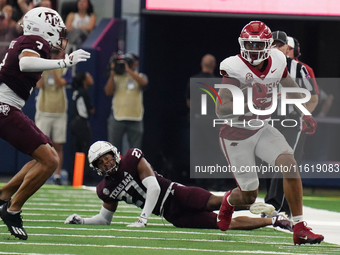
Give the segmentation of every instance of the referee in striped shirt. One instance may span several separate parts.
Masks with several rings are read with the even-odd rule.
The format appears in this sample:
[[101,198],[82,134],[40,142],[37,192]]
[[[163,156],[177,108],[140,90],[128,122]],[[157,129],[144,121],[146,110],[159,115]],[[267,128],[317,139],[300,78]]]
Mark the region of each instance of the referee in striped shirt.
[[[277,111],[272,114],[272,119],[278,119],[281,121],[275,121],[274,126],[283,134],[287,141],[294,151],[294,157],[298,165],[301,164],[303,154],[303,150],[306,134],[303,130],[303,122],[299,112],[295,109],[293,105],[287,105],[286,111],[287,115],[285,116],[281,116],[277,113],[281,111],[280,107],[280,103],[278,103]],[[314,85],[308,72],[305,66],[293,59],[287,57],[287,68],[290,75],[300,87],[308,90],[311,94],[311,100],[306,103],[307,110],[311,112],[314,110],[317,103],[317,96]],[[281,173],[277,173],[271,178],[266,179],[267,194],[265,198],[265,202],[274,205],[277,211],[284,212],[289,216],[291,215],[289,206],[284,196],[283,187],[283,181]],[[273,46],[281,51],[286,55],[289,48],[288,42],[288,38],[285,32],[281,31],[276,31],[272,33],[274,41]],[[294,119],[297,124],[295,127],[283,127],[280,122],[284,119]],[[294,126],[295,122],[289,123],[286,120],[285,125],[290,126]]]

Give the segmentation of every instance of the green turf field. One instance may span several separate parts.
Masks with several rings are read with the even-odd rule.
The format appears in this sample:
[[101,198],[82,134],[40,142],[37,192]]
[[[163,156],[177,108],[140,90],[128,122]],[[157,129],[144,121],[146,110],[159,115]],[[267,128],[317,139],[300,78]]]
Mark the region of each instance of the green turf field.
[[[108,254],[112,255],[155,254],[163,255],[172,254],[193,254],[197,255],[206,254],[272,254],[340,254],[340,246],[326,243],[311,245],[293,246],[292,235],[268,227],[250,231],[232,231],[223,232],[216,230],[184,229],[175,228],[167,222],[163,223],[160,217],[155,216],[150,219],[147,227],[142,229],[126,228],[127,224],[136,221],[140,213],[139,209],[121,202],[110,226],[80,225],[65,225],[64,221],[70,214],[77,213],[83,217],[92,216],[98,213],[102,204],[94,192],[82,189],[75,189],[65,186],[44,185],[25,205],[23,209],[24,226],[28,234],[28,241],[21,241],[10,236],[6,226],[0,220],[0,254],[76,254],[103,255]],[[308,196],[304,201],[311,204],[321,201],[319,197]],[[338,205],[334,210],[339,211],[339,203],[329,203]]]

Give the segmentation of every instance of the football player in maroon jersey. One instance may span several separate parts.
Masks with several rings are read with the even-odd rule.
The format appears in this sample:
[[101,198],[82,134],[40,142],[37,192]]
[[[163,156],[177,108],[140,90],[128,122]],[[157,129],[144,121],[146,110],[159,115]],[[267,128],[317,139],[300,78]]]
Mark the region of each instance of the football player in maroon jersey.
[[[237,181],[238,187],[226,193],[218,217],[220,230],[227,230],[231,221],[235,205],[250,204],[254,203],[258,193],[259,182],[257,172],[253,171],[244,172],[240,169],[245,166],[251,167],[255,165],[255,156],[275,167],[287,170],[282,172],[284,192],[292,213],[292,219],[294,223],[294,231],[293,238],[294,244],[313,243],[319,243],[323,240],[324,236],[313,233],[303,220],[302,203],[302,183],[293,154],[293,150],[280,132],[269,124],[270,115],[257,115],[250,112],[247,104],[244,105],[245,115],[233,115],[233,97],[230,90],[224,87],[218,91],[223,103],[216,105],[216,112],[220,119],[231,117],[235,122],[252,121],[252,126],[239,124],[231,126],[226,124],[221,127],[220,134],[220,147],[230,166],[236,167],[236,171],[232,173]],[[241,54],[229,57],[222,61],[220,65],[220,71],[223,76],[223,83],[240,87],[248,84],[253,87],[253,109],[269,110],[272,106],[273,91],[280,84],[284,87],[299,87],[289,75],[286,66],[286,57],[280,50],[271,48],[273,40],[271,31],[267,25],[260,21],[252,21],[242,29],[239,39]],[[302,113],[303,108],[298,110],[305,125],[305,132],[312,134],[316,131],[317,124],[311,115]],[[290,93],[289,97],[300,99],[304,97],[299,93]],[[257,125],[263,122],[263,126]],[[236,142],[238,146],[232,146]]]
[[[145,227],[149,218],[152,213],[163,217],[177,227],[214,229],[218,229],[217,220],[217,214],[212,211],[219,209],[223,198],[222,196],[216,196],[209,192],[199,187],[188,187],[169,180],[155,172],[145,158],[142,151],[136,148],[129,149],[125,155],[121,158],[116,148],[108,142],[104,141],[98,141],[91,145],[88,155],[90,166],[105,178],[97,185],[97,195],[104,202],[99,214],[89,218],[82,218],[76,214],[71,215],[66,219],[65,224],[101,224],[109,225],[117,208],[119,201],[125,201],[126,203],[133,204],[142,209],[139,219],[135,222],[127,226],[129,227]],[[292,222],[282,215],[278,215],[272,218],[252,218],[244,216],[236,217],[231,221],[230,229],[252,229],[270,225],[278,226],[291,230]]]
[[46,181],[54,172],[58,164],[59,159],[50,139],[39,130],[35,125],[21,110],[31,93],[37,82],[41,77],[42,71],[46,70],[70,67],[87,60],[91,54],[80,49],[62,59],[48,59],[52,47],[62,49],[66,28],[59,14],[54,10],[43,7],[33,9],[26,13],[23,19],[23,35],[15,39],[11,42],[8,50],[0,65],[0,137],[21,152],[31,156],[33,160],[24,165],[22,169],[4,186],[0,190],[0,205],[2,205],[0,216],[13,236],[23,240],[27,240],[27,234],[23,226],[20,214],[23,205]]

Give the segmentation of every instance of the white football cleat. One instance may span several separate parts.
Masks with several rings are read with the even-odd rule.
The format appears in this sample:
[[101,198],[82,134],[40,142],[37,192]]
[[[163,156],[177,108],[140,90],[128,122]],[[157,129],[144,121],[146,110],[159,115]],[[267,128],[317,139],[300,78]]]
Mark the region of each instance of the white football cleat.
[[140,217],[137,221],[126,226],[129,227],[140,227],[138,228],[142,227],[145,227],[147,224],[147,220],[144,218]]
[[84,224],[84,219],[80,218],[82,217],[76,214],[72,214],[74,215],[70,215],[65,221],[64,224]]
[[270,217],[277,215],[277,211],[275,211],[275,207],[272,205],[260,202],[259,202],[251,205],[249,210],[250,210],[251,213],[256,214],[265,214],[267,216],[272,216]]

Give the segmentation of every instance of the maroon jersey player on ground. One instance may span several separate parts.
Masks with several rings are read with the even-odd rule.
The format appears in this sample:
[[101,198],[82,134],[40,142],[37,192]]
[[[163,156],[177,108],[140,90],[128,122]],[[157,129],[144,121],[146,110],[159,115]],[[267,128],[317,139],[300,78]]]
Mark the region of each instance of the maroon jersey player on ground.
[[[88,157],[90,164],[99,174],[105,177],[97,186],[97,195],[104,203],[100,211],[100,213],[90,218],[82,218],[76,214],[71,215],[66,219],[65,224],[110,224],[119,201],[125,201],[126,203],[133,204],[142,209],[141,215],[137,221],[127,226],[129,227],[145,227],[151,214],[162,216],[176,227],[218,229],[217,220],[217,214],[212,210],[218,210],[221,204],[223,197],[214,195],[204,189],[197,187],[188,187],[171,181],[163,177],[155,172],[145,158],[141,150],[134,148],[129,150],[121,159],[116,147],[109,143],[104,141],[99,141],[90,146]],[[282,215],[277,215],[273,219],[265,218],[235,217],[231,222],[230,229],[252,229],[270,225],[279,226],[290,230],[292,223]]]
[[27,240],[27,234],[23,226],[20,214],[24,204],[46,181],[54,172],[58,164],[59,159],[50,139],[42,133],[28,117],[24,115],[21,109],[25,104],[37,82],[41,77],[42,71],[46,70],[69,67],[86,60],[90,57],[89,53],[82,50],[75,51],[70,56],[66,55],[64,59],[54,60],[48,59],[52,46],[61,50],[66,29],[61,17],[56,11],[48,8],[38,7],[27,12],[23,19],[23,35],[12,41],[6,54],[0,65],[0,137],[21,152],[31,156],[33,160],[24,165],[22,169],[4,186],[0,190],[0,203],[1,207],[0,216],[8,228],[12,235],[23,240]]
[[[230,90],[223,88],[218,91],[223,105],[217,104],[216,111],[219,118],[230,118],[239,123],[245,120],[252,120],[252,126],[242,125],[222,125],[220,132],[220,146],[229,164],[238,170],[233,173],[239,187],[226,193],[218,216],[220,229],[226,231],[229,226],[235,206],[245,204],[252,204],[257,196],[259,183],[257,173],[239,171],[243,166],[255,166],[255,155],[273,166],[283,166],[291,170],[283,173],[283,183],[285,195],[290,207],[294,224],[294,231],[293,238],[294,244],[311,243],[320,243],[325,237],[312,233],[303,220],[302,203],[302,183],[297,169],[292,150],[280,132],[269,124],[270,116],[257,116],[249,111],[247,104],[244,105],[245,114],[240,116],[233,115],[233,98]],[[289,75],[286,68],[286,58],[283,53],[276,49],[270,49],[273,41],[271,30],[262,21],[252,21],[242,29],[239,41],[241,48],[241,54],[227,58],[220,63],[220,71],[223,76],[223,83],[242,87],[248,85],[253,87],[253,102],[254,108],[264,110],[271,109],[273,89],[280,84],[285,87],[299,87]],[[301,115],[306,127],[306,131],[314,133],[317,125],[311,115]],[[290,93],[289,96],[295,98],[302,98],[301,93]],[[262,127],[255,122],[265,123]],[[236,142],[237,146],[230,146]]]

